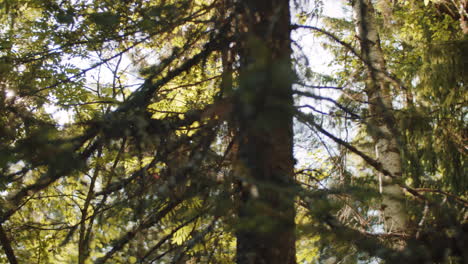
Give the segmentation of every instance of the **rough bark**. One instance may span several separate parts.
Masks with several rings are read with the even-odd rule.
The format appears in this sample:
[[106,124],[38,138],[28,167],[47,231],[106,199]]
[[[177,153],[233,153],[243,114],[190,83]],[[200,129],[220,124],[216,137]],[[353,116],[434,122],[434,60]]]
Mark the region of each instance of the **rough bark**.
[[239,223],[236,234],[237,240],[237,253],[236,260],[238,264],[295,264],[295,252],[294,195],[291,190],[294,164],[292,149],[293,136],[292,129],[292,81],[290,35],[289,0],[262,0],[252,1],[240,1],[238,9],[240,15],[236,27],[240,38],[238,44],[240,60],[240,83],[238,91],[236,91],[235,116],[239,146],[235,171],[239,181],[240,192],[238,213]]
[[395,119],[393,113],[392,99],[390,89],[390,85],[384,78],[386,71],[384,56],[382,51],[373,8],[371,0],[353,0],[353,10],[357,35],[359,39],[361,48],[361,55],[367,67],[366,91],[370,107],[369,110],[370,117],[367,121],[375,144],[375,151],[376,157],[384,169],[391,173],[393,177],[382,175],[379,176],[381,184],[381,191],[383,199],[382,205],[382,209],[385,220],[385,229],[389,232],[406,232],[408,223],[404,200],[405,199],[403,190],[396,183],[402,175],[402,168],[400,152],[400,147],[397,140],[398,134],[395,128]]

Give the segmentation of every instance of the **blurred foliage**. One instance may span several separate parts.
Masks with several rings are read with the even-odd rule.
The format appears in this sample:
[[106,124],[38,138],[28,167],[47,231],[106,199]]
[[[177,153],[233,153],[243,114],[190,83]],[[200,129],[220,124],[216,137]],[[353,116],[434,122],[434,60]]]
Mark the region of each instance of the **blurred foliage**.
[[[240,63],[232,17],[236,10],[227,0],[155,0],[95,1],[3,0],[0,4],[0,222],[7,236],[0,241],[3,248],[11,247],[19,263],[235,263],[235,231],[241,224],[236,221],[237,180],[233,174],[234,132],[229,125],[237,88]],[[392,87],[404,172],[401,186],[411,188],[406,197],[413,229],[404,237],[383,231],[376,168],[360,155],[365,152],[372,158],[373,145],[364,121],[369,113],[363,88],[365,66],[353,51],[358,46],[351,18],[328,18],[321,15],[323,1],[293,1],[297,23],[310,27],[318,16],[325,31],[315,31],[323,46],[334,58],[330,65],[335,70],[328,74],[318,73],[309,65],[305,47],[295,52],[293,60],[297,75],[295,88],[298,117],[295,124],[296,160],[296,183],[292,188],[296,197],[297,263],[367,263],[423,260],[427,263],[466,263],[467,224],[467,97],[468,41],[460,25],[461,18],[453,15],[437,1],[381,1],[377,8],[381,42],[389,73],[403,83],[402,87]],[[394,252],[392,242],[405,240],[407,247],[401,252]],[[6,250],[0,253],[0,263],[8,263]],[[225,64],[226,49],[231,52],[230,65]],[[232,76],[231,87],[226,88],[226,73]],[[325,133],[338,135],[335,140]]]

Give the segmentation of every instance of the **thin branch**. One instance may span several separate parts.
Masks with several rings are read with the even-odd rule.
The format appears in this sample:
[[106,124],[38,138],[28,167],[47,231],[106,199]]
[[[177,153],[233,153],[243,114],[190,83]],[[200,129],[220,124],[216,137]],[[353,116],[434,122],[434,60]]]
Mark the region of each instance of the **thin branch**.
[[200,215],[197,215],[193,217],[184,222],[172,230],[171,233],[165,236],[161,239],[149,250],[146,253],[139,261],[139,263],[143,263],[143,261],[149,257],[153,252],[161,247],[167,240],[171,239],[176,232],[190,223],[194,221],[200,217]]
[[341,40],[341,39],[332,33],[320,28],[312,26],[302,25],[298,25],[296,24],[291,27],[295,29],[301,28],[314,30],[323,34],[330,38],[347,49],[367,66],[380,75],[386,80],[391,83],[396,87],[400,88],[404,90],[408,90],[401,80],[400,81],[397,77],[386,71],[382,71],[378,69],[375,69],[371,63],[363,58],[355,48],[351,44]]
[[[362,119],[359,115],[354,113],[349,109],[345,106],[339,103],[331,98],[318,95],[309,92],[295,91],[294,90],[294,94],[299,94],[297,95],[306,96],[315,99],[320,100],[324,100],[332,103],[342,110],[346,113],[350,115],[355,119]],[[309,107],[313,108],[312,106]]]
[[[303,121],[307,125],[309,125],[317,130],[340,145],[344,146],[346,148],[359,156],[371,166],[375,169],[383,174],[383,175],[391,177],[393,179],[397,179],[397,177],[384,168],[382,164],[378,161],[367,155],[350,144],[335,136],[324,129],[319,125],[315,123],[312,116],[297,111],[296,114],[299,120]],[[397,184],[404,189],[414,196],[423,200],[427,200],[426,198],[414,189],[402,183],[398,182]]]
[[124,247],[131,240],[140,232],[154,225],[158,222],[177,206],[182,201],[178,200],[179,201],[173,201],[169,203],[157,213],[150,214],[150,217],[142,222],[138,227],[128,232],[118,239],[113,241],[113,246],[111,250],[107,252],[104,256],[96,260],[95,264],[102,264],[109,260],[113,255]]
[[120,103],[118,101],[110,100],[99,100],[101,101],[97,101],[87,102],[79,103],[61,104],[56,104],[63,107],[68,107],[79,106],[95,104],[116,104]]
[[441,190],[426,188],[416,188],[415,191],[420,192],[429,192],[438,193],[454,199],[458,202],[462,204],[467,207],[468,207],[468,201],[460,197],[455,195]]

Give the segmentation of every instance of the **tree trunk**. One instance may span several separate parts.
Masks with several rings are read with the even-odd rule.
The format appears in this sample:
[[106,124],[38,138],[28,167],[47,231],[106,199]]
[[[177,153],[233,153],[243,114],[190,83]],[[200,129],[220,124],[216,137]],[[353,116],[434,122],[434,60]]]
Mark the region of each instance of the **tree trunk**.
[[0,223],[0,242],[8,259],[10,264],[16,264],[18,263],[13,249],[11,246],[11,242],[6,233],[2,225]]
[[295,264],[295,253],[294,194],[292,190],[294,161],[292,151],[293,138],[292,127],[293,112],[292,87],[293,76],[291,67],[290,24],[289,0],[259,0],[253,1],[245,0],[239,2],[239,15],[236,26],[240,39],[238,43],[240,62],[239,88],[236,92],[236,100],[234,111],[239,147],[235,172],[239,180],[240,193],[238,211],[239,225],[236,233],[237,241],[237,264]]
[[366,91],[370,107],[369,111],[370,117],[367,121],[375,143],[376,158],[382,164],[383,168],[391,173],[393,177],[381,175],[379,177],[381,184],[380,190],[383,196],[382,209],[385,220],[385,229],[389,232],[407,232],[407,217],[404,199],[404,192],[396,183],[402,175],[402,168],[400,152],[400,147],[397,140],[398,134],[395,125],[395,119],[393,113],[392,99],[390,91],[390,85],[384,77],[386,71],[384,58],[377,29],[373,6],[370,0],[353,0],[353,10],[355,21],[357,34],[360,41],[361,51],[361,55],[367,67]]

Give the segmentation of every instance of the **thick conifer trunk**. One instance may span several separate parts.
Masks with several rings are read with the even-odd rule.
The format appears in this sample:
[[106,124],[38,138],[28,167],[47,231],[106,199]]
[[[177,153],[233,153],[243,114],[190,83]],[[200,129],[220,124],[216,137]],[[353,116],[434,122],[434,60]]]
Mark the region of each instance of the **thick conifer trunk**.
[[235,171],[240,183],[240,192],[238,212],[239,224],[237,231],[237,264],[295,264],[295,252],[294,195],[292,191],[294,161],[292,151],[293,136],[292,129],[293,106],[292,93],[292,84],[293,76],[291,67],[290,24],[289,0],[259,0],[253,1],[245,0],[240,2],[237,28],[240,39],[238,43],[240,60],[240,80],[234,112],[236,117],[237,135],[239,146]]
[[383,168],[392,174],[394,178],[387,176],[381,175],[381,190],[383,198],[382,207],[383,214],[385,218],[385,227],[387,231],[396,232],[407,232],[407,216],[404,204],[404,192],[396,183],[402,175],[402,166],[400,152],[400,148],[397,141],[398,137],[395,126],[395,121],[390,90],[390,85],[386,80],[384,75],[386,71],[384,56],[380,44],[379,36],[374,15],[374,11],[371,0],[353,0],[353,10],[356,26],[357,35],[360,41],[361,51],[361,55],[367,67],[367,72],[366,91],[370,107],[369,111],[370,117],[367,121],[374,140],[376,157],[378,161],[382,164]]

